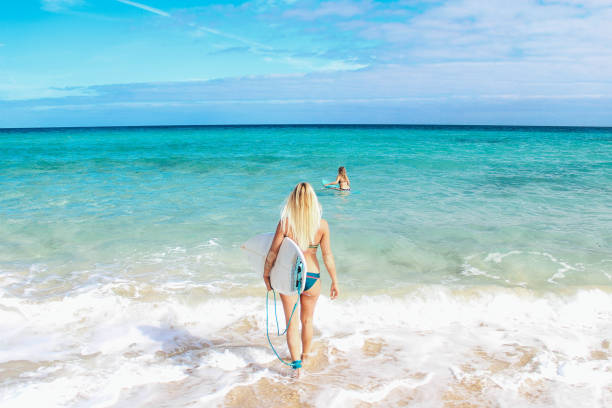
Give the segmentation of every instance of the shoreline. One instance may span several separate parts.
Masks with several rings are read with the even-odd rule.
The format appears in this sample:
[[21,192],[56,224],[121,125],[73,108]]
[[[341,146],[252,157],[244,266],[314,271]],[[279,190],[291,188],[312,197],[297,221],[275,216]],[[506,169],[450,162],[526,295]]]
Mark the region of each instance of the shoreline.
[[[455,293],[447,287],[427,288],[408,297],[366,296],[331,301],[322,295],[315,313],[314,357],[305,364],[305,375],[297,381],[290,378],[290,370],[280,365],[266,344],[264,296],[229,297],[210,294],[206,300],[171,282],[157,296],[127,289],[124,283],[91,286],[91,290],[41,303],[2,295],[5,347],[0,356],[0,381],[8,386],[2,405],[18,407],[40,392],[47,392],[50,405],[76,404],[83,390],[87,390],[86,401],[113,404],[171,403],[175,406],[206,404],[229,406],[277,406],[287,403],[336,406],[370,403],[377,406],[416,403],[427,406],[452,406],[470,401],[477,405],[503,403],[531,407],[546,405],[568,407],[578,398],[592,406],[603,406],[612,399],[610,363],[612,359],[612,293],[598,289],[582,290],[572,296],[520,296],[513,290],[480,291],[477,297]],[[282,356],[287,354],[284,336],[272,338]],[[53,386],[62,388],[61,394],[52,393]]]

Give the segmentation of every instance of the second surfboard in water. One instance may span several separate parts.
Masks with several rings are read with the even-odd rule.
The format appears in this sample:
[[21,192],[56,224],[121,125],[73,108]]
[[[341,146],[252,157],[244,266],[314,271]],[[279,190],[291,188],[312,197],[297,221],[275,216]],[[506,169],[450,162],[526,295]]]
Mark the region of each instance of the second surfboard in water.
[[321,182],[323,188],[340,193],[344,193],[345,194],[349,193],[354,194],[358,194],[358,192],[352,189],[348,190],[342,190],[340,189],[338,184],[335,184],[327,186],[325,185],[331,182],[330,181],[326,179],[322,179]]

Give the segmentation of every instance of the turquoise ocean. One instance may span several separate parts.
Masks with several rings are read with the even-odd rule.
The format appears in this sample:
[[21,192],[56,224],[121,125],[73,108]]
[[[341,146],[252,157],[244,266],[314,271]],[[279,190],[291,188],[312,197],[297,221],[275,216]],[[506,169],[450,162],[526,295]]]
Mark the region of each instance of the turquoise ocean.
[[[39,406],[112,407],[155,406],[276,406],[561,407],[612,406],[612,128],[481,127],[455,126],[212,126],[196,127],[0,129],[0,405],[6,407]],[[255,234],[274,231],[284,199],[299,181],[309,181],[315,188],[330,228],[341,293],[339,300],[329,301],[329,277],[322,268],[322,294],[316,309],[314,354],[298,382],[275,357],[266,342],[265,289],[260,276],[250,269],[240,245]],[[321,179],[334,179],[338,166],[346,166],[353,193],[321,189]],[[273,341],[283,356],[289,355],[283,336]]]

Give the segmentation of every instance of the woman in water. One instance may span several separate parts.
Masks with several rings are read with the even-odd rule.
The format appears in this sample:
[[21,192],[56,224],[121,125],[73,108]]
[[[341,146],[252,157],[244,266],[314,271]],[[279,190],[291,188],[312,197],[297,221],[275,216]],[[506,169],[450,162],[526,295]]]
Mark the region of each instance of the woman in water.
[[[296,374],[299,378],[301,364],[311,351],[313,331],[313,317],[315,306],[321,290],[319,263],[316,254],[320,246],[323,260],[331,279],[330,299],[335,299],[339,293],[336,276],[335,265],[330,245],[330,233],[327,221],[321,218],[322,210],[315,193],[310,184],[303,182],[297,185],[289,196],[281,213],[281,218],[277,226],[273,240],[265,262],[263,278],[268,291],[272,289],[270,281],[270,272],[276,260],[283,238],[288,237],[297,243],[304,253],[308,270],[306,274],[306,282],[304,290],[300,296],[301,346],[302,351],[300,356],[300,337],[297,319],[291,319],[287,332],[287,342],[292,361],[292,367],[296,370]],[[297,300],[297,295],[288,295],[280,294],[283,305],[286,321],[290,318],[292,310]]]
[[343,191],[349,191],[350,189],[350,181],[347,175],[346,170],[344,166],[340,166],[338,170],[338,174],[336,179],[335,181],[330,183],[324,184],[324,188],[330,185],[334,185],[338,184],[340,188],[334,188]]

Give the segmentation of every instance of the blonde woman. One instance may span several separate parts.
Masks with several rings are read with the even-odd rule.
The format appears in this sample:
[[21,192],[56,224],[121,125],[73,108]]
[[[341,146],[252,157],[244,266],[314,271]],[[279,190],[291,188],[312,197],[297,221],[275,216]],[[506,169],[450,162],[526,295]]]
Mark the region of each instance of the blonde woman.
[[310,184],[303,182],[297,185],[290,194],[282,211],[271,246],[266,258],[263,277],[268,291],[272,290],[270,279],[270,272],[276,260],[283,238],[288,237],[297,243],[304,253],[308,270],[306,276],[306,284],[303,292],[300,296],[301,350],[300,355],[300,335],[297,320],[292,318],[288,323],[293,308],[297,300],[297,295],[288,295],[280,294],[284,310],[286,322],[290,325],[287,330],[287,342],[292,361],[292,365],[299,377],[301,364],[311,351],[313,331],[313,317],[315,306],[321,291],[320,270],[317,258],[317,248],[321,248],[323,261],[331,279],[330,299],[335,299],[339,293],[334,260],[330,245],[330,233],[328,224],[321,216],[322,210],[315,193]]
[[335,181],[330,183],[324,184],[324,188],[330,185],[339,185],[339,188],[335,188],[335,189],[343,191],[350,191],[350,181],[347,175],[346,170],[344,166],[342,166],[338,168],[338,174]]

